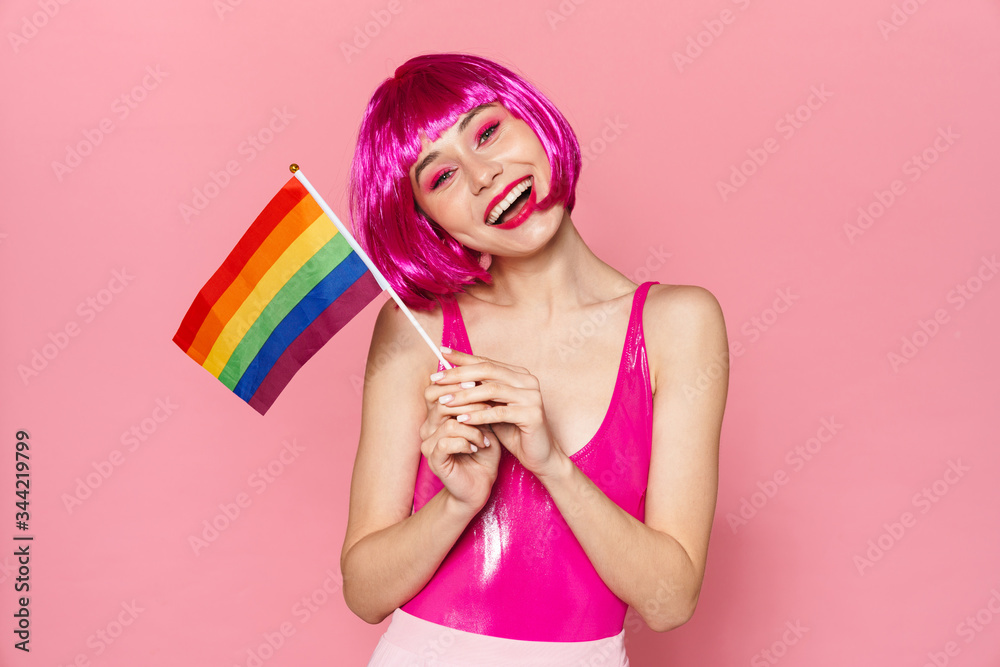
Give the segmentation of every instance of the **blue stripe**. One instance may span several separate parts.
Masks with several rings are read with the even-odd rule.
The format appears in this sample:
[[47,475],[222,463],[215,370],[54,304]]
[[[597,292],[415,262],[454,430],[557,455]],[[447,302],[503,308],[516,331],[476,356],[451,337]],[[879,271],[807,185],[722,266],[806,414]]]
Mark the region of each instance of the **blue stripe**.
[[233,391],[245,401],[249,401],[283,352],[307,327],[369,269],[353,250],[290,311],[274,330],[249,365]]

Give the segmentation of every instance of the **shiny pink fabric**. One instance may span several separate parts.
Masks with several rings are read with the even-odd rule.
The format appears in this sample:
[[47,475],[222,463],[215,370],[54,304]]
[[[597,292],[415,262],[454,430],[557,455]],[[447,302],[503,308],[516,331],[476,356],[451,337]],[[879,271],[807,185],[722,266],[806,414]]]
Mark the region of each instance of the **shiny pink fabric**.
[[[596,640],[614,636],[622,631],[627,607],[602,581],[541,482],[504,448],[501,455],[498,476],[486,505],[473,519],[423,590],[399,608],[415,617],[467,632],[519,640],[564,642]],[[646,282],[634,292],[629,324],[610,407],[594,438],[570,459],[611,499],[638,520],[643,521],[652,432],[652,397],[642,324],[643,304],[652,282]],[[457,301],[444,302],[443,345],[472,354]],[[415,513],[443,487],[421,455],[412,507]]]

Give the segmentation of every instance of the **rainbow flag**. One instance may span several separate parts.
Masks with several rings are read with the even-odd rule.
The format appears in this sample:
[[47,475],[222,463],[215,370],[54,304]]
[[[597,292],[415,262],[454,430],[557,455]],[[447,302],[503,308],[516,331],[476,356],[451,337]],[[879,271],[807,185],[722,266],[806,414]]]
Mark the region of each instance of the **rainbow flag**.
[[217,271],[196,296],[173,339],[183,351],[263,416],[293,376],[323,345],[383,290],[347,232],[332,220],[297,177],[293,176],[265,207]]

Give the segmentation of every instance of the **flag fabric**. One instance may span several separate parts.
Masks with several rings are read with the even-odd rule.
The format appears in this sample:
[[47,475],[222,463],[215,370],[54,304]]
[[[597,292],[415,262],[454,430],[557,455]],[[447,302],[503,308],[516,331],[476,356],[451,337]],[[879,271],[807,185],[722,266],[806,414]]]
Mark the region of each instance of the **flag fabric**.
[[383,290],[346,232],[341,232],[300,180],[293,176],[267,205],[192,303],[173,340],[183,351],[263,416],[293,376],[325,343]]

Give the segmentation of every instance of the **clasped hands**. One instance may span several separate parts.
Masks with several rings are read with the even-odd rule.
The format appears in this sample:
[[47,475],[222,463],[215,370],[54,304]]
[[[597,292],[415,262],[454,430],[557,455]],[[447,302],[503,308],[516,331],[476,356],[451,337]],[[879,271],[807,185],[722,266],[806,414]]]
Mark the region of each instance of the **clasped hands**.
[[486,503],[497,474],[501,445],[517,458],[526,469],[539,476],[554,472],[565,457],[552,436],[545,415],[538,379],[525,369],[482,357],[442,348],[445,359],[454,367],[432,375],[430,384],[426,389],[427,417],[420,429],[421,449],[432,470],[459,501],[478,510]]

